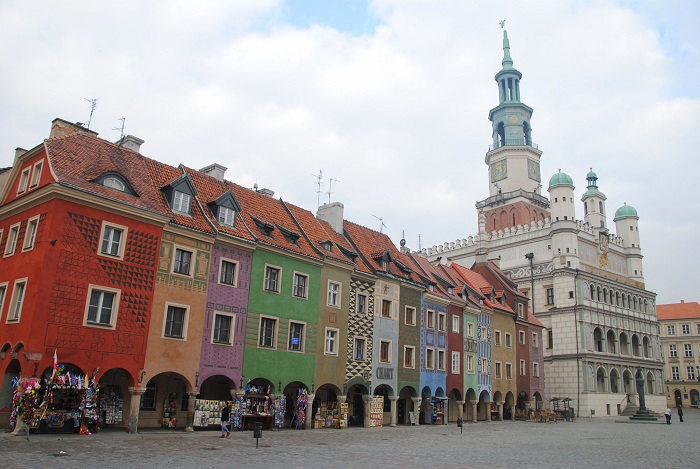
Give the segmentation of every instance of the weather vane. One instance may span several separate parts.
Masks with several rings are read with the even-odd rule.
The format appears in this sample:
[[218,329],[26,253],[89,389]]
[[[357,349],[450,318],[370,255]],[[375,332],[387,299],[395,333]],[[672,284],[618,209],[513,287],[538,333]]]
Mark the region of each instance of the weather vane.
[[505,19],[501,21],[499,22],[501,23],[499,23],[502,29],[504,29],[506,20]]

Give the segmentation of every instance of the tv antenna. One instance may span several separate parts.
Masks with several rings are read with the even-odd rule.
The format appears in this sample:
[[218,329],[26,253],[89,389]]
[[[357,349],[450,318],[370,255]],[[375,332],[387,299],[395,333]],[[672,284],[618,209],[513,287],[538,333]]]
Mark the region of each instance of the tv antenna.
[[421,234],[418,234],[417,239],[418,237],[418,251],[421,252],[422,252]]
[[84,100],[90,103],[90,112],[89,119],[87,125],[87,129],[90,129],[91,122],[93,115],[95,109],[97,104],[97,99],[95,98],[87,99],[89,98],[84,98]]
[[319,170],[319,174],[318,175],[312,174],[313,177],[317,179],[317,183],[318,187],[317,192],[317,206],[320,207],[320,197],[322,181],[322,170]]
[[380,222],[380,233],[383,233],[383,228],[387,226],[385,224],[383,220],[383,219],[377,216],[372,214],[372,216],[379,220]]
[[117,119],[121,122],[121,127],[116,127],[112,129],[120,132],[120,137],[119,144],[120,146],[123,142],[124,137],[125,117],[121,117]]
[[332,178],[330,178],[329,183],[329,191],[327,192],[328,196],[328,201],[329,205],[331,201],[331,195],[332,183],[335,182],[340,182],[339,180]]

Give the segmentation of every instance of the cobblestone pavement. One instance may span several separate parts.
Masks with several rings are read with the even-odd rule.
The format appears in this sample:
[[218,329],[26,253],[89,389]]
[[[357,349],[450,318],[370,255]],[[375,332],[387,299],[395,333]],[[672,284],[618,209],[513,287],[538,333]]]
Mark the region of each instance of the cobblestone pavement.
[[347,468],[362,467],[434,467],[545,468],[549,467],[662,468],[700,467],[700,451],[697,444],[700,427],[700,410],[685,409],[685,423],[680,423],[674,411],[673,425],[629,423],[618,417],[579,418],[576,423],[485,422],[465,424],[462,435],[456,425],[360,429],[362,428],[306,430],[264,431],[258,449],[252,432],[237,432],[225,439],[218,438],[220,432],[146,431],[134,436],[120,431],[105,431],[90,436],[70,435],[33,435],[29,438],[0,433],[0,465],[5,468],[127,468],[186,467],[199,469],[233,467]]

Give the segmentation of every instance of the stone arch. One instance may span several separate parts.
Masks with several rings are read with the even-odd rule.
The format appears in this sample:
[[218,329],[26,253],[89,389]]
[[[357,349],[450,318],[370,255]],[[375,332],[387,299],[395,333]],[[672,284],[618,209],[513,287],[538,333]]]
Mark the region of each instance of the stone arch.
[[632,342],[631,340],[632,346],[632,355],[635,356],[641,356],[640,343],[639,337],[638,337],[636,333],[632,335]]
[[618,371],[614,368],[612,368],[610,372],[610,376],[609,380],[610,386],[610,392],[615,393],[619,393],[621,388],[620,383],[620,376]]
[[137,379],[127,370],[123,368],[112,368],[103,372],[99,378],[100,394],[105,397],[105,401],[115,406],[114,410],[116,410],[119,402],[122,402],[121,416],[119,412],[109,412],[105,414],[105,420],[103,423],[108,427],[116,427],[123,428],[128,426],[128,422],[129,414],[128,410],[131,406],[131,402],[134,397],[129,391],[129,387],[137,386]]
[[594,330],[593,334],[594,338],[594,350],[597,352],[602,352],[604,351],[604,347],[603,336],[602,331],[600,327],[596,327]]
[[232,392],[242,383],[235,383],[230,377],[223,375],[212,375],[202,381],[199,386],[199,393],[200,399],[211,400],[217,400],[221,401],[226,400],[231,400]]
[[452,388],[448,394],[448,406],[446,416],[448,422],[453,422],[458,420],[459,414],[459,410],[460,404],[457,402],[462,402],[461,393],[458,388]]
[[610,353],[619,353],[616,349],[616,337],[614,331],[611,329],[609,329],[606,335],[606,344],[607,352]]
[[643,356],[646,358],[651,358],[651,346],[649,338],[645,335],[642,340],[642,348]]
[[599,286],[597,286],[597,301],[601,302],[601,287]]
[[635,394],[635,385],[633,376],[629,369],[624,369],[623,374],[624,392],[627,394]]
[[619,339],[619,343],[620,343],[619,347],[621,355],[630,355],[630,351],[629,346],[630,346],[628,337],[626,333],[624,332],[620,332]]
[[13,347],[11,354],[17,355],[24,347],[24,343],[20,341]]
[[504,404],[504,420],[514,420],[515,406],[515,399],[514,395],[510,390],[506,394]]
[[499,220],[501,228],[502,229],[509,225],[508,222],[508,215],[506,211],[502,209],[499,216]]
[[538,392],[534,392],[533,396],[535,403],[535,409],[538,410],[542,410],[543,406],[543,399],[542,395]]
[[487,390],[483,390],[479,395],[479,399],[477,405],[477,420],[483,421],[487,420],[491,415],[486,413],[490,412],[491,398]]
[[410,413],[413,412],[415,417],[418,410],[414,404],[413,398],[417,398],[418,394],[417,390],[412,386],[404,386],[399,393],[399,399],[397,402],[397,424],[410,424]]
[[651,395],[652,394],[656,394],[657,392],[655,384],[655,380],[652,372],[648,371],[646,375],[646,392]]
[[595,300],[595,288],[593,284],[591,284],[590,287],[590,298],[591,300]]
[[607,392],[607,384],[608,377],[606,371],[601,365],[597,370],[596,375],[596,392]]

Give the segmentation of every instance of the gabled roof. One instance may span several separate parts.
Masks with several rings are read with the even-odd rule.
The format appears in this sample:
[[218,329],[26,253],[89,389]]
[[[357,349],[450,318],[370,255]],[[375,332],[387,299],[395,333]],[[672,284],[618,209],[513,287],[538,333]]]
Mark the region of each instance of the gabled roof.
[[[369,267],[373,273],[393,276],[393,277],[417,283],[421,283],[417,275],[401,261],[401,254],[389,237],[384,234],[345,220],[344,223],[344,229],[346,236],[357,252],[362,256],[363,260]],[[387,267],[386,272],[383,268],[382,261],[386,261]]]
[[[44,145],[51,168],[59,184],[101,197],[162,214],[169,214],[160,193],[151,181],[147,165],[152,161],[135,152],[87,133],[76,133],[65,136],[45,140]],[[104,173],[116,173],[126,180],[138,196],[119,191],[94,182]]]
[[684,319],[700,319],[700,304],[697,302],[683,302],[680,303],[657,305],[656,310],[658,319],[661,320]]
[[[309,240],[299,232],[298,226],[286,207],[284,201],[264,195],[231,182],[227,182],[228,187],[232,190],[235,197],[240,204],[244,222],[257,242],[262,245],[266,245],[311,258],[321,260],[322,256],[318,250],[310,244]],[[268,236],[262,233],[256,225],[256,220],[264,223],[273,228]],[[295,243],[289,241],[289,233],[299,235]]]

